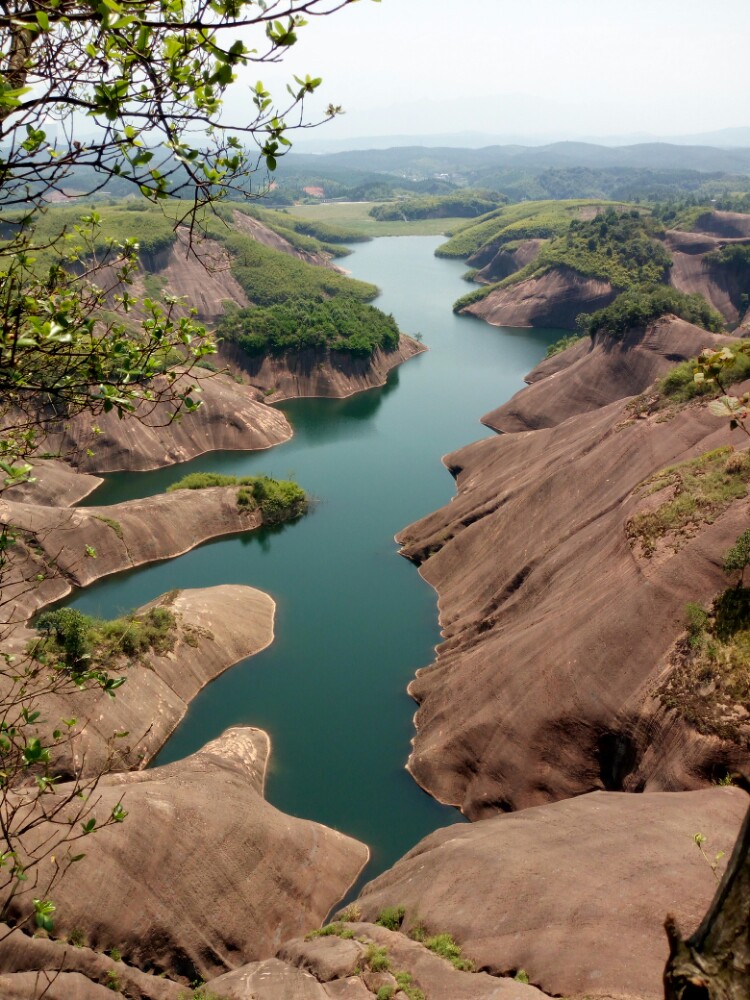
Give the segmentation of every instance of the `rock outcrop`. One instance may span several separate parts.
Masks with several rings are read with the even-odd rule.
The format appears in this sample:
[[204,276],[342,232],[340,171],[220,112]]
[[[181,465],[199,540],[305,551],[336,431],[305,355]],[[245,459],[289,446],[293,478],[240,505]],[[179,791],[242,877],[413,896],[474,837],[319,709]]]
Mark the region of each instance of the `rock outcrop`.
[[541,274],[502,288],[495,289],[482,299],[461,309],[461,313],[474,316],[496,326],[521,327],[545,327],[567,329],[575,329],[575,318],[582,312],[592,312],[605,307],[613,301],[617,293],[608,282],[593,278],[585,277],[566,267],[556,267]]
[[[342,926],[347,938],[332,936],[288,941],[279,952],[278,959],[249,965],[210,981],[207,988],[231,1000],[339,1000],[371,1000],[379,989],[391,987],[394,998],[404,998],[407,994],[398,992],[398,980],[395,974],[408,974],[411,986],[421,990],[429,1000],[541,1000],[545,995],[535,988],[509,978],[497,978],[482,972],[460,971],[416,941],[372,923],[350,923]],[[389,966],[381,971],[372,971],[368,966],[368,951],[374,947],[380,953],[382,964]]]
[[[133,658],[124,657],[110,669],[113,675],[127,678],[114,699],[95,687],[84,692],[52,694],[44,698],[44,719],[57,726],[60,719],[71,715],[80,720],[68,750],[57,755],[56,766],[62,773],[79,774],[86,778],[103,770],[143,769],[153,759],[188,711],[189,703],[203,687],[240,660],[257,654],[273,642],[275,603],[269,595],[248,586],[224,585],[203,589],[183,590],[162,597],[141,609],[141,613],[153,606],[166,607],[175,615],[174,646],[169,652],[159,655],[152,651]],[[127,739],[114,739],[117,732],[127,732]]]
[[5,574],[3,599],[7,622],[24,621],[40,608],[64,597],[75,587],[84,587],[105,576],[157,560],[175,557],[212,538],[258,528],[263,520],[258,509],[250,510],[237,504],[237,487],[213,487],[202,490],[181,490],[101,508],[91,507],[65,508],[0,500],[0,524],[11,525],[20,532]]
[[151,409],[148,404],[139,405],[136,417],[119,419],[115,411],[93,418],[83,414],[68,420],[62,418],[50,427],[39,447],[41,451],[58,454],[84,472],[144,471],[182,462],[213,450],[261,450],[283,442],[292,437],[292,430],[283,413],[263,404],[258,392],[224,374],[212,374],[199,368],[184,376],[186,385],[194,383],[200,385],[202,406],[195,412],[170,422],[171,411],[162,403]]
[[252,386],[263,391],[269,403],[291,398],[306,397],[344,398],[359,392],[384,385],[389,373],[393,368],[428,349],[409,336],[401,334],[396,350],[386,351],[378,347],[371,356],[356,356],[350,352],[310,349],[298,352],[275,355],[270,354],[251,356],[234,345],[225,343],[220,346],[220,357],[232,369],[248,379]]
[[88,947],[83,937],[74,945],[65,940],[52,940],[42,937],[32,937],[18,929],[12,930],[0,924],[0,995],[5,1000],[37,1000],[41,997],[62,1000],[110,1000],[114,997],[132,997],[141,1000],[184,1000],[186,993],[184,986],[160,976],[150,975]]
[[620,339],[601,333],[593,337],[584,337],[570,348],[540,363],[526,378],[529,385],[500,407],[482,418],[482,422],[498,432],[515,432],[553,426],[574,415],[598,408],[625,397],[641,393],[677,363],[697,355],[705,348],[732,342],[733,338],[712,334],[675,316],[664,316],[646,329],[631,330]]
[[478,268],[473,280],[479,283],[486,284],[500,281],[523,268],[537,258],[541,248],[546,241],[541,239],[526,239],[508,249],[504,244],[496,248],[486,248],[469,258],[467,262],[469,266]]
[[[438,590],[443,639],[434,665],[419,671],[409,690],[419,704],[410,771],[440,801],[458,805],[471,819],[596,790],[694,789],[734,768],[747,768],[747,754],[733,741],[699,734],[674,710],[668,710],[656,693],[675,640],[683,631],[685,602],[708,602],[727,585],[720,557],[748,524],[748,498],[729,503],[708,520],[668,540],[653,559],[628,540],[628,521],[647,504],[640,484],[663,468],[729,443],[746,449],[746,437],[730,430],[697,401],[674,413],[635,414],[624,399],[545,428],[484,440],[446,457],[445,463],[457,477],[458,495],[449,505],[400,533],[404,554],[420,565],[423,577]],[[574,366],[557,375],[552,388],[565,415],[565,379]]]
[[689,294],[698,293],[731,324],[736,324],[740,316],[741,296],[744,290],[744,284],[739,275],[706,260],[706,254],[732,243],[748,243],[747,239],[723,239],[703,234],[670,231],[665,234],[665,241],[672,260],[672,266],[669,271],[669,283],[680,291]]
[[[105,777],[97,786],[95,814],[104,818],[120,801],[127,812],[126,819],[86,838],[86,862],[67,870],[55,884],[56,934],[69,934],[76,927],[84,930],[88,944],[99,951],[116,948],[127,964],[189,981],[214,976],[255,960],[272,957],[283,942],[318,924],[356,878],[369,856],[365,845],[318,824],[282,814],[262,798],[270,744],[267,734],[253,728],[234,728],[181,762],[147,771]],[[45,882],[55,861],[48,858],[39,869],[40,880]],[[36,834],[42,838],[50,832],[43,826]]]
[[[387,872],[366,886],[357,902],[365,919],[373,920],[383,907],[405,907],[404,929],[421,922],[428,934],[450,933],[477,966],[496,975],[511,975],[523,967],[533,984],[552,996],[636,996],[652,1000],[663,996],[662,975],[669,950],[663,924],[667,912],[676,915],[681,927],[696,928],[716,891],[716,878],[709,863],[720,849],[730,853],[748,805],[748,796],[738,789],[716,788],[696,793],[627,795],[596,793],[471,824],[451,826],[429,835]],[[699,831],[707,837],[704,859],[692,838]]]

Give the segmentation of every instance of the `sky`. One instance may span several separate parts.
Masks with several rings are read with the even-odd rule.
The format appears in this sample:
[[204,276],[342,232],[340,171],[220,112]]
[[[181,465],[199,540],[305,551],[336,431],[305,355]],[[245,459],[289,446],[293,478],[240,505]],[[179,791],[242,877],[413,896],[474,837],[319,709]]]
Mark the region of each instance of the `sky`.
[[[281,66],[252,67],[246,74],[282,91],[292,72],[324,77],[323,102],[343,105],[347,113],[319,134],[328,141],[353,136],[472,132],[554,138],[645,134],[674,135],[749,125],[750,62],[744,57],[750,32],[750,3],[743,0],[518,0],[362,0],[331,16],[311,21]],[[234,99],[232,110],[240,109],[242,97]]]

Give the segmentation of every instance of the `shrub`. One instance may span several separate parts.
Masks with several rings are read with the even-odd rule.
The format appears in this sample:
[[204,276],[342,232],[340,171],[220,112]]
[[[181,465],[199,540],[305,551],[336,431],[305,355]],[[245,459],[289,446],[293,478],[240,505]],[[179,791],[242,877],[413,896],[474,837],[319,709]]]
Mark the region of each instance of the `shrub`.
[[389,907],[379,911],[375,923],[393,931],[399,930],[403,922],[405,915],[405,909],[402,905],[398,907]]
[[462,958],[460,946],[454,940],[450,934],[445,933],[427,938],[424,942],[425,947],[449,961],[455,968],[461,971],[474,971],[475,966],[471,960]]
[[391,967],[391,962],[386,949],[371,943],[368,946],[365,956],[365,961],[369,967],[374,972],[382,972],[389,971]]
[[166,492],[172,492],[183,489],[195,490],[220,486],[238,486],[237,503],[241,508],[252,509],[256,506],[260,508],[264,524],[271,525],[295,519],[307,511],[308,501],[305,492],[296,482],[285,480],[277,480],[264,476],[239,477],[214,473],[191,473],[168,487]]

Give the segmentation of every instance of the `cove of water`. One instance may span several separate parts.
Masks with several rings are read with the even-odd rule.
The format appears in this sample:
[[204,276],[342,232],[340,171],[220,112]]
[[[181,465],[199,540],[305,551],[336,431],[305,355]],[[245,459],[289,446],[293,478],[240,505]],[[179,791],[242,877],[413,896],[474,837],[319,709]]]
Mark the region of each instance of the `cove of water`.
[[344,400],[295,400],[282,405],[295,431],[292,441],[263,453],[220,452],[152,473],[111,475],[86,503],[109,504],[157,493],[190,471],[294,477],[317,499],[311,514],[295,524],[207,543],[179,558],[114,576],[77,593],[69,604],[91,614],[110,618],[174,588],[203,587],[226,583],[251,585],[269,593],[277,603],[276,638],[270,648],[234,667],[202,691],[155,763],[163,764],[189,755],[231,725],[249,724],[269,731],[273,747],[266,790],[267,800],[286,812],[325,823],[367,843],[373,853],[365,878],[381,873],[434,828],[462,820],[458,811],[437,804],[405,772],[415,707],[404,691],[415,670],[430,663],[439,637],[435,594],[410,563],[399,557],[392,536],[406,525],[451,500],[455,485],[440,461],[445,453],[491,433],[478,422],[480,416],[509,398],[560,331],[498,329],[451,312],[452,302],[469,288],[461,278],[466,264],[433,257],[441,237],[396,237],[361,244],[344,263],[354,276],[375,283],[383,290],[376,304],[394,315],[404,332],[421,333],[429,350],[392,373],[387,386]]

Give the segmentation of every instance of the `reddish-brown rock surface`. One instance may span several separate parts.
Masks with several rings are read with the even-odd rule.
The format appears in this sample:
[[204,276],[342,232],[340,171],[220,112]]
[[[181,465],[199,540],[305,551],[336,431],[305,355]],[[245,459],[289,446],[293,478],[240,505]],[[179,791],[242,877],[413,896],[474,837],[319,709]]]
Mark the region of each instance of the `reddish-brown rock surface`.
[[311,349],[288,354],[252,356],[232,344],[223,344],[220,349],[221,359],[256,387],[264,392],[269,402],[301,397],[321,397],[344,398],[359,392],[384,385],[390,370],[428,349],[407,335],[401,334],[396,350],[388,351],[377,348],[371,356],[358,357],[349,352]]
[[540,363],[527,377],[528,385],[500,407],[482,418],[483,423],[499,432],[514,432],[552,426],[572,416],[642,392],[678,362],[698,355],[704,348],[732,342],[733,338],[712,334],[675,316],[664,316],[644,330],[632,330],[620,339],[601,333],[592,338],[585,337],[568,349]]
[[482,319],[494,326],[525,327],[544,327],[568,329],[575,329],[575,320],[579,313],[596,311],[610,304],[616,296],[616,292],[608,282],[593,278],[584,277],[567,267],[557,267],[544,273],[493,291],[479,301],[463,308],[460,312]]
[[[458,805],[473,819],[507,808],[520,808],[598,788],[635,790],[696,788],[732,767],[747,767],[746,754],[735,743],[701,735],[653,696],[674,641],[684,630],[684,607],[688,601],[708,602],[727,585],[720,557],[747,525],[748,498],[737,500],[711,521],[687,533],[650,560],[631,547],[625,528],[642,501],[639,485],[662,468],[730,442],[748,447],[740,431],[731,432],[699,402],[676,413],[634,417],[625,400],[580,414],[551,427],[484,440],[446,457],[446,464],[457,475],[458,495],[448,506],[406,529],[399,537],[405,555],[420,564],[423,576],[437,589],[443,637],[434,665],[419,671],[409,690],[419,703],[410,771],[439,800]],[[550,380],[550,396],[566,401],[565,377],[573,367]]]
[[472,279],[479,283],[490,283],[502,280],[534,261],[539,254],[541,248],[546,241],[541,239],[530,239],[522,241],[516,246],[511,249],[501,246],[496,250],[485,248],[477,254],[469,258],[467,263],[471,266],[480,268]]
[[[284,815],[264,800],[262,792],[271,742],[261,730],[235,727],[179,763],[150,770],[105,777],[96,790],[95,815],[105,817],[120,800],[127,812],[126,820],[85,839],[86,860],[66,872],[54,887],[56,934],[67,934],[75,927],[84,928],[89,945],[99,951],[116,948],[128,964],[188,979],[214,976],[249,962],[273,956],[282,942],[318,924],[356,878],[369,856],[365,845],[318,824]],[[45,882],[55,861],[49,858],[40,866],[40,879]]]
[[83,587],[105,576],[154,561],[180,555],[206,540],[259,527],[262,519],[258,510],[250,510],[237,505],[237,487],[213,487],[201,490],[181,490],[105,507],[56,507],[0,500],[0,523],[14,526],[22,533],[12,551],[12,559],[5,572],[3,599],[4,621],[24,621],[40,608],[65,596],[75,587]]
[[523,967],[533,984],[555,996],[635,996],[655,999],[663,995],[661,977],[669,949],[662,922],[670,911],[687,931],[698,925],[717,887],[716,877],[694,841],[696,832],[707,836],[706,851],[711,860],[719,850],[730,851],[745,814],[749,797],[738,789],[716,788],[695,793],[629,795],[596,793],[471,824],[450,826],[428,836],[386,873],[366,886],[358,901],[365,919],[372,919],[384,907],[405,906],[405,929],[421,921],[429,934],[450,933],[462,947],[463,954],[494,974],[509,974]]
[[669,271],[669,283],[686,294],[700,293],[730,324],[736,324],[739,318],[739,307],[744,284],[739,275],[705,260],[705,254],[735,242],[747,243],[747,238],[736,240],[709,236],[704,234],[669,231],[664,238],[672,260],[672,266]]
[[284,442],[293,435],[285,415],[261,402],[258,392],[247,386],[238,384],[227,374],[210,375],[199,368],[184,376],[186,384],[200,384],[202,404],[198,411],[169,422],[170,411],[162,404],[150,413],[144,405],[138,408],[138,419],[129,418],[119,419],[116,413],[103,414],[95,419],[83,415],[51,425],[40,448],[44,451],[61,455],[83,472],[143,471],[186,461],[206,452],[218,450],[260,450]]

